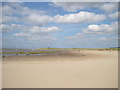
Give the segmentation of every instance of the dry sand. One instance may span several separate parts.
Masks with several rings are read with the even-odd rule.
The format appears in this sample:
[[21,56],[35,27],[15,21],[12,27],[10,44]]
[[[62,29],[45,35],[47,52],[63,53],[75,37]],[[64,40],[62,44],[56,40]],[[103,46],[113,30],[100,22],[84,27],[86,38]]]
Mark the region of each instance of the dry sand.
[[76,51],[71,51],[73,52],[58,54],[59,55],[54,55],[34,56],[14,56],[4,57],[3,60],[3,75],[2,80],[3,78],[2,85],[3,83],[3,88],[117,88],[118,86],[118,52],[116,51],[108,52],[110,51],[80,51],[79,53]]

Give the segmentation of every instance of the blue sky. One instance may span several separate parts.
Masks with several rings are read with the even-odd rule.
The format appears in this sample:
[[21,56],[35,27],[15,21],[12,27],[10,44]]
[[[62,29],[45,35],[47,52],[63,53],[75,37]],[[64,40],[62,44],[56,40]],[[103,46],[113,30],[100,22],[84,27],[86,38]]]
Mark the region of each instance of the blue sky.
[[118,12],[117,3],[113,3],[113,2],[109,3],[93,2],[90,3],[86,2],[73,2],[75,3],[67,2],[21,2],[23,3],[17,2],[18,3],[12,2],[6,2],[8,3],[3,3],[2,8],[2,24],[0,25],[0,29],[2,29],[3,47],[4,48],[45,48],[49,47],[54,48],[102,48],[117,47],[117,39],[118,39],[117,35],[118,27],[117,29],[118,23]]

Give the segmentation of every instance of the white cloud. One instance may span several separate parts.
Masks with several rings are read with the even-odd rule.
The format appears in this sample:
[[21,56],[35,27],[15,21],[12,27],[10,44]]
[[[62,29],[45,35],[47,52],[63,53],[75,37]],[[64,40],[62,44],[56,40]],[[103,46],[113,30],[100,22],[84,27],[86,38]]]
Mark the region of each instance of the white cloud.
[[114,41],[118,40],[118,37],[111,37],[109,38],[103,37],[98,40],[105,41]]
[[19,30],[23,29],[24,26],[23,25],[11,24],[2,24],[0,25],[0,29],[3,33],[8,32],[10,32],[14,30]]
[[2,29],[3,25],[1,23],[0,25],[0,33],[2,33]]
[[60,29],[59,28],[55,26],[49,27],[42,27],[34,26],[29,29],[29,33],[36,33],[49,32],[59,31]]
[[91,34],[93,35],[86,33],[82,32],[80,33],[75,34],[77,35],[71,36],[66,37],[67,40],[66,41],[67,45],[73,47],[79,47],[83,48],[81,47],[85,48],[85,47],[89,48],[93,47],[91,48],[104,48],[113,47],[117,47],[118,45],[118,41],[117,34],[115,38],[115,36],[108,37],[110,36],[107,37],[107,35],[99,35],[99,36],[96,34]]
[[57,38],[49,36],[41,36],[37,35],[33,35],[29,37],[27,37],[29,41],[30,40],[36,40],[45,41],[49,41],[49,42],[57,40]]
[[103,5],[99,8],[102,10],[106,12],[111,12],[118,9],[118,3],[107,3]]
[[11,2],[12,3],[8,2],[10,3],[4,3],[6,4],[2,6],[2,11],[3,15],[2,19],[3,17],[3,23],[12,23],[10,22],[15,23],[13,22],[28,24],[35,24],[42,25],[47,23],[50,22],[51,18],[50,16],[44,14],[47,13],[41,10],[31,9],[27,7],[24,6],[24,3],[20,3],[19,1],[19,3]]
[[69,45],[76,47],[88,47],[86,48],[91,47],[97,48],[101,47],[105,48],[108,47],[106,48],[110,47],[114,47],[118,45],[117,42],[118,44],[118,37],[117,39],[118,29],[118,22],[114,22],[110,24],[104,24],[96,25],[92,24],[94,25],[90,25],[86,28],[81,30],[84,32],[78,32],[77,34],[69,36],[66,37],[67,40],[66,40]]
[[6,5],[2,7],[2,14],[5,15],[13,15],[11,14],[15,13],[14,9],[13,9],[9,6]]
[[102,37],[102,38],[99,39],[101,40],[107,40],[107,38],[106,37]]
[[[4,33],[13,31],[18,30],[22,32],[29,33],[36,33],[37,34],[42,33],[46,33],[58,31],[61,29],[55,26],[47,27],[31,26],[28,26],[16,24],[0,24],[0,30]],[[21,32],[20,35],[21,37]],[[19,36],[18,33],[17,35]],[[26,35],[26,34],[25,33],[25,35]]]
[[103,37],[97,40],[99,41],[96,43],[103,43],[101,44],[106,45],[107,48],[108,46],[111,47],[118,47],[118,37]]
[[31,22],[35,24],[43,24],[47,23],[51,21],[51,17],[46,15],[41,15],[35,14],[31,14],[27,17],[25,17],[25,18],[27,22],[27,23],[31,23]]
[[89,25],[87,29],[84,29],[84,31],[96,31],[94,32],[101,31],[112,31],[113,29],[110,25],[104,24],[100,25]]
[[110,17],[108,18],[114,19],[118,19],[118,12],[114,13],[107,15]]
[[[39,10],[31,9],[27,7],[25,7],[23,3],[8,3],[5,5],[3,5],[3,23],[12,23],[10,22],[17,23],[15,22],[20,23],[27,24],[38,25],[42,26],[46,24],[51,22],[60,23],[93,23],[100,22],[106,19],[106,15],[102,14],[98,14],[90,12],[84,11],[83,11],[76,13],[71,14],[59,15],[52,16],[46,15],[46,12]],[[81,8],[82,8],[84,4],[85,4],[85,7],[89,6],[94,5],[94,7],[97,7],[98,5],[98,3],[92,3],[89,5],[89,3],[80,3],[76,4],[78,3],[69,3],[70,5],[74,5],[70,7],[81,6]],[[99,5],[100,5],[104,3],[100,3]],[[17,15],[20,17],[15,16]],[[63,5],[65,4],[63,3],[62,3]],[[67,4],[66,2],[65,5]],[[95,18],[92,18],[93,17]]]
[[48,34],[47,35],[45,34],[39,34],[41,35],[37,34],[28,33],[22,32],[24,33],[19,33],[13,34],[14,36],[19,37],[24,37],[28,39],[29,40],[38,40],[42,41],[46,40],[51,41],[57,40],[57,38],[53,37]]
[[[58,15],[53,16],[49,16],[46,12],[36,9],[32,9],[27,7],[25,7],[23,3],[8,3],[5,5],[3,5],[3,24],[0,25],[0,29],[4,31],[2,32],[9,32],[15,30],[17,31],[10,33],[11,34],[9,35],[17,40],[21,39],[22,41],[23,39],[27,41],[27,40],[32,42],[32,40],[39,40],[39,43],[44,45],[44,41],[48,42],[57,40],[57,39],[54,35],[59,37],[59,33],[55,34],[56,32],[60,30],[60,28],[55,26],[47,27],[44,26],[48,23],[51,23],[47,26],[52,25],[53,25],[57,23],[84,23],[86,24],[90,23],[91,25],[84,29],[82,33],[77,33],[76,35],[67,37],[67,40],[64,42],[68,44],[68,45],[70,44],[66,42],[71,42],[72,44],[70,45],[74,45],[75,43],[78,47],[81,45],[85,46],[84,45],[89,46],[90,41],[94,41],[94,37],[91,35],[99,35],[97,34],[104,35],[109,35],[107,34],[113,35],[118,30],[117,27],[117,22],[110,24],[100,24],[102,25],[92,24],[95,23],[100,22],[106,19],[106,14],[98,14],[86,11],[82,11],[78,12],[75,11],[77,11],[79,8],[80,10],[93,7],[94,8],[98,8],[107,12],[110,12],[115,10],[113,6],[111,5],[109,5],[105,7],[106,3],[75,3],[71,2],[73,3],[58,3],[55,5],[61,6],[66,10],[71,12],[75,12],[77,12],[72,14]],[[111,14],[109,13],[108,17],[111,18],[116,18],[116,13],[111,12],[113,13]],[[104,37],[101,37],[101,42],[102,40],[104,41],[108,38]],[[106,8],[110,7],[111,9],[111,11]],[[17,23],[15,24],[10,24],[12,23]],[[38,45],[38,41],[36,41],[37,43]],[[50,43],[46,43],[46,45],[48,44]],[[65,35],[62,36],[65,37]],[[12,34],[13,36],[10,35]],[[110,4],[109,2],[108,4]],[[62,37],[61,39],[63,39]],[[94,42],[93,44],[95,44]],[[101,7],[103,8],[100,8]],[[19,25],[20,24],[22,25]],[[19,39],[16,39],[17,38]],[[59,40],[58,41],[59,43]],[[62,43],[62,40],[61,41]]]
[[[42,27],[43,31],[47,32],[56,31],[61,30],[57,27],[55,26],[51,26],[53,27],[43,28]],[[45,29],[45,30],[44,31],[44,29]]]
[[93,8],[97,8],[102,10],[106,12],[111,12],[115,10],[117,10],[117,1],[116,3],[114,2],[109,3],[101,2],[53,2],[52,6],[53,5],[54,6],[61,7],[65,10],[69,12],[75,12],[79,10],[82,10],[87,8],[88,9]]
[[77,10],[81,10],[87,8],[93,7],[97,7],[98,5],[98,7],[103,3],[97,3],[99,2],[94,3],[96,2],[91,3],[85,2],[53,2],[53,4],[51,5],[61,7],[65,10],[69,12],[76,12]]
[[18,17],[8,16],[3,16],[2,19],[2,23],[6,23],[13,22],[20,22],[20,19]]
[[117,35],[118,27],[118,23],[116,22],[112,23],[110,25],[108,24],[95,25],[93,24],[94,25],[89,25],[86,29],[82,29],[82,31],[86,33],[97,34],[115,34],[116,33]]
[[102,14],[98,14],[89,12],[81,11],[81,12],[74,14],[68,14],[61,16],[63,15],[57,15],[53,17],[53,21],[57,23],[88,23],[99,22],[105,20],[106,16]]
[[27,33],[17,33],[12,35],[16,36],[21,37],[31,36],[31,34]]
[[25,27],[20,30],[23,32],[13,34],[13,36],[20,37],[24,37],[28,39],[29,40],[51,40],[49,41],[54,40],[56,40],[56,38],[51,36],[50,33],[51,32],[59,31],[61,29],[55,26],[50,27],[46,27],[32,26],[27,26],[29,27],[23,26]]
[[98,40],[103,41],[112,41],[113,42],[118,40],[118,37],[109,37],[111,38],[106,37],[102,37]]

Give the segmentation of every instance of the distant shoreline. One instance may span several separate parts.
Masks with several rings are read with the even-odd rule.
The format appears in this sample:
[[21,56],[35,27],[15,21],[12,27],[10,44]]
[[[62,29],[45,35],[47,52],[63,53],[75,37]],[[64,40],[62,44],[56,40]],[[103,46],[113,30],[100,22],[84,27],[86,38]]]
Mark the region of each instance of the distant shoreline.
[[90,50],[91,51],[111,51],[109,52],[114,51],[118,51],[118,49],[116,48],[111,48],[107,49],[109,48],[99,49],[89,49],[75,48],[67,48],[69,49],[63,48],[48,48],[50,49],[46,48],[43,48],[39,49],[3,49],[0,53],[2,56],[2,57],[9,56],[16,56],[17,54],[17,56],[32,55],[43,55],[54,54],[58,54],[56,53],[60,54],[62,52],[77,51],[77,52]]
[[112,48],[42,48],[30,49],[26,49],[12,48],[4,48],[0,49],[1,50],[17,50],[15,49],[22,50],[96,50],[100,49],[98,50],[103,49],[108,49],[115,50],[120,48],[120,47],[114,47]]

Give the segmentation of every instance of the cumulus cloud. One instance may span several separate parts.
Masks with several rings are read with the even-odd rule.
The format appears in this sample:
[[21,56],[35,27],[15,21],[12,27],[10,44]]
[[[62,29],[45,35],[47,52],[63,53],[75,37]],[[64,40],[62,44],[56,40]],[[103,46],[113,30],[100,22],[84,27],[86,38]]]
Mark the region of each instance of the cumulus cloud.
[[[62,7],[66,10],[70,12],[75,12],[73,13],[67,13],[63,15],[57,15],[51,16],[49,15],[44,11],[36,9],[29,8],[23,5],[25,4],[21,3],[6,3],[2,6],[3,8],[3,24],[0,24],[0,29],[4,32],[8,32],[15,31],[9,34],[14,36],[10,36],[18,39],[22,39],[21,38],[27,41],[39,40],[40,44],[43,43],[43,47],[44,45],[44,41],[48,42],[51,41],[55,41],[57,40],[59,42],[56,37],[53,36],[60,30],[60,28],[55,26],[62,22],[65,26],[66,23],[76,23],[83,24],[81,23],[90,24],[87,28],[82,29],[81,33],[78,32],[77,34],[69,36],[65,42],[66,43],[72,45],[76,44],[79,48],[80,45],[86,46],[84,45],[88,45],[89,46],[90,41],[94,41],[94,39],[92,35],[114,35],[112,34],[117,33],[118,28],[117,27],[117,22],[111,23],[110,25],[108,24],[92,24],[94,23],[98,23],[102,21],[107,20],[106,18],[106,14],[99,14],[86,11],[82,11],[76,12],[76,11],[88,8],[98,8],[106,12],[111,12],[113,13],[111,14],[109,13],[108,17],[114,19],[117,17],[117,13],[112,12],[113,11],[115,10],[113,6],[112,5],[114,4],[106,3],[72,3],[58,3],[58,1],[56,5]],[[106,37],[103,37],[99,40],[103,41],[108,40]],[[111,10],[111,11],[107,9],[109,6]],[[62,34],[64,38],[66,34],[66,31],[64,36],[63,34],[64,32]],[[49,27],[44,26],[46,25],[47,23]],[[50,25],[54,25],[52,26],[50,28]],[[58,34],[60,33],[57,33],[57,35],[54,36],[57,36]],[[109,5],[105,5],[107,4],[111,4]],[[37,43],[38,45],[38,41],[36,41]],[[63,27],[62,27],[63,29],[65,28]],[[68,29],[67,33],[69,31]],[[69,41],[70,43],[67,42]],[[47,42],[46,45],[48,44]]]
[[44,32],[45,33],[51,32],[58,31],[61,29],[55,26],[49,27],[42,27],[34,26],[32,27],[25,28],[28,33],[36,33],[36,34]]
[[86,9],[91,8],[97,8],[102,10],[106,12],[111,12],[115,10],[117,10],[117,3],[111,2],[111,3],[97,2],[90,2],[92,3],[88,2],[53,2],[52,6],[53,5],[59,7],[61,7],[65,10],[69,12],[75,12],[79,10],[82,10],[88,8]]
[[28,27],[26,27],[22,28],[22,32],[13,34],[13,36],[20,37],[26,37],[27,39],[38,40],[42,39],[45,40],[43,39],[48,40],[46,39],[51,40],[55,40],[57,39],[53,37],[49,34],[52,32],[58,31],[61,29],[55,26],[49,27],[45,27],[31,26],[33,27],[30,26]]
[[[51,17],[45,14],[45,12],[40,10],[32,9],[29,8],[24,6],[24,3],[23,3],[7,2],[9,3],[4,3],[3,8],[2,6],[3,12],[3,23],[5,23],[0,25],[0,28],[4,34],[6,32],[16,31],[20,33],[14,33],[13,36],[26,38],[29,40],[43,40],[41,41],[48,40],[56,40],[56,38],[52,37],[50,34],[51,32],[58,31],[61,29],[55,26],[47,27],[43,27],[43,25],[51,21]],[[17,24],[12,24],[15,23]]]
[[119,37],[109,37],[111,38],[107,37],[102,37],[98,40],[101,41],[109,41],[116,42],[117,44],[118,38]]
[[102,10],[106,12],[110,12],[114,11],[118,9],[118,3],[107,3],[103,5],[99,8]]
[[31,23],[31,22],[35,24],[39,24],[42,25],[40,24],[44,25],[46,23],[51,22],[51,17],[46,15],[40,15],[36,14],[32,14],[27,17],[25,17],[27,23]]
[[108,18],[114,19],[118,19],[118,12],[117,12],[107,15],[110,17]]
[[0,24],[0,30],[4,33],[13,31],[18,30],[22,32],[29,33],[38,33],[36,34],[44,32],[45,33],[51,32],[58,31],[61,29],[55,26],[47,27],[33,26],[28,26],[16,24]]
[[31,34],[27,33],[17,33],[12,35],[16,36],[21,37],[31,36]]
[[15,3],[16,2],[10,2],[8,3],[3,4],[2,8],[3,18],[2,16],[3,20],[3,23],[12,23],[10,22],[17,23],[15,22],[20,23],[22,23],[20,22],[27,24],[35,24],[42,25],[46,23],[50,22],[50,18],[51,20],[50,16],[44,14],[47,13],[41,10],[31,9],[27,7],[24,6],[24,3],[19,3],[21,2],[17,3],[19,2]]
[[[81,11],[81,12],[74,14],[68,14],[61,16],[63,15],[57,15],[53,17],[53,21],[57,23],[88,23],[99,22],[105,20],[106,16],[102,14],[98,14],[89,12]],[[93,17],[95,18],[92,18]]]
[[12,15],[16,14],[17,15],[21,15],[25,13],[20,13],[26,11],[24,10],[25,6],[24,8],[24,3],[20,2],[6,2],[8,3],[3,3],[2,8],[2,14],[5,15]]
[[15,13],[14,8],[13,10],[10,6],[4,5],[6,6],[2,6],[2,11],[3,15],[13,15],[11,14]]
[[[54,22],[55,23],[91,23],[98,22],[102,21],[106,19],[106,16],[102,14],[98,14],[90,12],[84,11],[83,11],[76,13],[72,14],[58,15],[60,14],[53,16],[46,15],[46,12],[45,12],[41,10],[29,9],[31,8],[25,7],[23,3],[15,3],[11,2],[13,3],[7,3],[4,5],[3,6],[3,23],[12,23],[10,22],[17,23],[22,23],[27,24],[40,25],[42,26],[48,23]],[[89,4],[87,3],[85,3],[85,6],[89,6]],[[97,2],[96,4],[94,3],[93,3],[94,6],[97,6]],[[75,6],[77,6],[76,4],[75,2]],[[72,3],[69,4],[72,5]],[[82,3],[81,4],[82,6]],[[79,7],[79,4],[78,5]],[[93,17],[95,18],[92,18]]]
[[15,22],[13,23],[17,22],[20,22],[20,19],[18,17],[8,16],[3,16],[2,19],[2,23],[6,23]]
[[102,37],[98,40],[105,41],[113,41],[116,40],[114,41],[118,40],[118,37],[113,37],[109,38],[105,37]]
[[77,10],[81,10],[87,8],[100,6],[102,3],[98,3],[92,2],[94,3],[82,2],[53,2],[52,6],[53,5],[59,7],[61,7],[65,10],[69,12],[76,12]]
[[52,41],[56,41],[57,39],[57,38],[50,36],[45,36],[33,35],[35,36],[31,35],[33,36],[27,37],[29,41],[30,40],[35,40],[46,41],[51,42]]
[[71,35],[66,37],[67,41],[67,43],[68,43],[73,46],[80,47],[92,47],[96,48],[103,47],[103,48],[108,47],[114,47],[118,45],[117,42],[118,44],[118,36],[117,38],[118,30],[118,22],[114,22],[110,24],[102,24],[98,25],[94,24],[88,25],[88,27],[84,29],[81,30],[84,32],[79,32],[74,35]]
[[114,37],[103,37],[99,39],[98,39],[97,43],[100,43],[101,46],[102,44],[107,47],[118,47],[118,37],[112,36]]
[[94,48],[92,47],[97,48],[104,48],[113,47],[117,47],[118,45],[118,39],[116,35],[116,37],[114,36],[109,37],[106,35],[99,35],[98,37],[98,34],[90,34],[82,32],[80,33],[75,34],[77,35],[71,36],[66,37],[67,41],[66,39],[66,43],[68,44],[69,47],[69,45],[75,47],[82,47],[80,48],[84,47],[83,48],[85,47],[90,48]]
[[0,24],[2,24],[2,7],[0,5]]
[[26,33],[22,32],[24,33],[19,33],[13,34],[14,36],[19,37],[27,38],[29,40],[41,40],[39,41],[43,40],[42,41],[46,40],[50,41],[55,40],[57,40],[57,38],[53,37],[48,34],[47,35],[43,34],[38,34]]
[[10,32],[14,30],[19,30],[23,29],[24,26],[23,25],[13,24],[1,24],[0,27],[1,32],[6,33],[6,32]]
[[116,22],[112,23],[110,25],[108,24],[94,25],[95,24],[89,25],[86,29],[82,29],[82,31],[86,33],[97,34],[115,34],[116,33],[117,35],[118,29],[118,23]]

